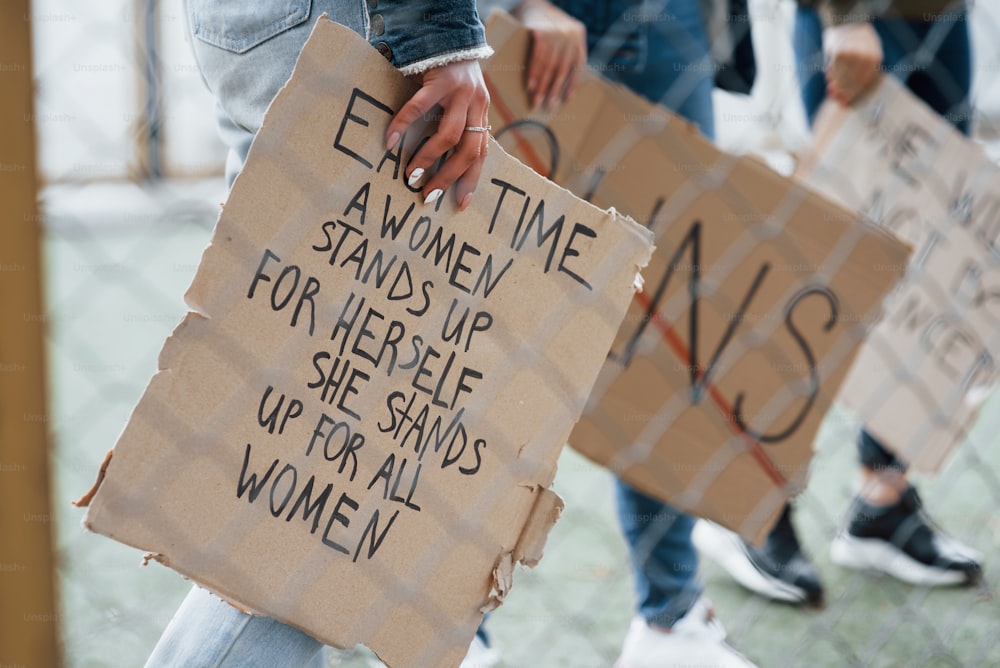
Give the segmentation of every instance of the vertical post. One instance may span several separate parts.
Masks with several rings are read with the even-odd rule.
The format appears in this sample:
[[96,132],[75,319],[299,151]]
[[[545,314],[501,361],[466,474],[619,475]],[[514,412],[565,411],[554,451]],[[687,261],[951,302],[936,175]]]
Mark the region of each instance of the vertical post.
[[31,0],[5,0],[0,5],[0,89],[4,90],[0,113],[0,328],[0,664],[44,668],[61,665],[52,540],[53,526],[49,492],[49,446],[47,409],[42,270],[40,247],[41,228],[38,214],[31,36]]
[[141,112],[136,121],[136,146],[138,161],[138,172],[134,175],[141,180],[159,179],[162,175],[162,146],[163,142],[162,131],[163,112],[161,98],[161,86],[162,76],[159,49],[158,0],[132,0],[135,11],[135,53],[139,72],[138,89],[140,98],[138,102]]

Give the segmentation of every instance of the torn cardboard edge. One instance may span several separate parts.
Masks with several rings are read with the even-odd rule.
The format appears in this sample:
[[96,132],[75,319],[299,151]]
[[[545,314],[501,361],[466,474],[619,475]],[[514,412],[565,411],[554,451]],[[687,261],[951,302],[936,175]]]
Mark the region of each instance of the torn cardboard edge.
[[82,495],[78,500],[70,502],[74,507],[83,508],[89,507],[90,504],[106,477],[108,468],[112,459],[114,452],[114,448],[108,450],[99,468],[95,481],[89,490]]
[[[532,509],[522,527],[519,539],[513,550],[501,552],[492,573],[491,591],[479,611],[485,614],[497,609],[504,603],[507,596],[513,588],[514,567],[519,564],[527,568],[535,568],[541,560],[549,534],[559,519],[565,506],[563,499],[552,489],[531,484],[526,484],[536,495]],[[252,608],[235,596],[205,586],[197,584],[242,613],[259,616],[269,616]],[[145,552],[139,566],[146,567],[152,560],[172,570],[178,570],[165,553]],[[294,626],[293,620],[274,617],[279,621]],[[197,582],[195,577],[182,573],[191,582]],[[106,461],[110,460],[110,450]],[[299,629],[308,633],[308,629]]]
[[536,497],[532,510],[522,527],[521,533],[517,543],[512,551],[505,551],[501,553],[493,570],[491,589],[487,600],[479,610],[484,614],[500,607],[513,586],[513,572],[515,564],[520,564],[528,568],[534,568],[542,558],[545,544],[549,534],[559,518],[564,507],[564,503],[561,497],[549,488],[526,485],[534,490]]

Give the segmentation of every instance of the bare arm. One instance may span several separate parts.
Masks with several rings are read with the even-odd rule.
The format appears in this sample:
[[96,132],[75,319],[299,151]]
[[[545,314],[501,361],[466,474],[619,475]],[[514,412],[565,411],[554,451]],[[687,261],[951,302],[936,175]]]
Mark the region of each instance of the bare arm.
[[537,108],[544,104],[548,109],[554,109],[567,100],[575,90],[578,83],[579,72],[586,64],[587,52],[585,27],[582,23],[545,0],[523,0],[512,12],[531,32],[531,48],[526,78],[526,88],[533,107]]

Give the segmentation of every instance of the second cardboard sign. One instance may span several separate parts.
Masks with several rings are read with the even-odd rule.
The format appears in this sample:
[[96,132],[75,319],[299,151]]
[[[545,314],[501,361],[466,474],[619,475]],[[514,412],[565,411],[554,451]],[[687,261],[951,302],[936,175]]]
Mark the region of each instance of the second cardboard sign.
[[753,160],[720,152],[685,120],[588,71],[573,98],[557,111],[532,111],[523,87],[529,33],[507,14],[495,13],[488,23],[488,40],[498,52],[485,66],[492,97],[491,124],[503,147],[543,174],[600,207],[616,207],[651,228],[658,248],[644,275],[645,289],[635,297],[582,418],[569,443],[643,492],[730,527],[750,539],[762,538],[788,497],[804,488],[815,435],[869,326],[878,318],[882,299],[901,276],[910,252],[907,246],[848,211]]

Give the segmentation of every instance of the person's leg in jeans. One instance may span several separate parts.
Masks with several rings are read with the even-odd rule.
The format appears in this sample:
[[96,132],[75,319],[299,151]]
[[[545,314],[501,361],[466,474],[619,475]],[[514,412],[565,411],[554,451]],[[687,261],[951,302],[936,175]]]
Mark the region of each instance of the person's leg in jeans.
[[146,664],[146,668],[169,668],[202,666],[216,668],[244,668],[255,666],[274,668],[321,668],[326,665],[320,642],[299,630],[268,617],[246,614],[197,586],[192,588],[168,625]]
[[638,613],[653,626],[669,628],[689,611],[703,591],[696,577],[698,558],[690,538],[695,518],[639,492],[620,480],[616,480],[615,487],[618,519],[629,550],[631,564],[634,575]]

